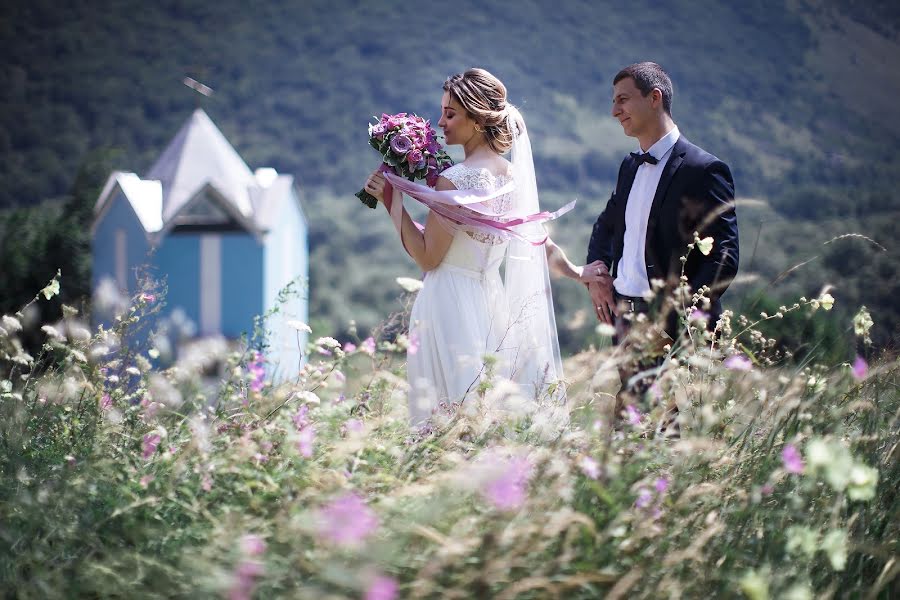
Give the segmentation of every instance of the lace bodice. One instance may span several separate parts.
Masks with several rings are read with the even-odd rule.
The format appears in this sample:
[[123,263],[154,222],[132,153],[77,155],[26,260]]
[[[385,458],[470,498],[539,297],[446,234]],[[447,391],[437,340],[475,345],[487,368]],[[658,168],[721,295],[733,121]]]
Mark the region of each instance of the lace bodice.
[[[459,230],[456,233],[442,264],[458,267],[471,272],[483,274],[498,269],[505,255],[506,239],[499,235],[488,232]],[[486,169],[469,167],[461,163],[452,166],[443,172],[442,176],[449,180],[459,190],[471,189],[493,191],[507,184],[512,177],[506,176],[496,176]],[[506,194],[485,203],[496,214],[503,214],[512,208],[513,198],[512,194]]]

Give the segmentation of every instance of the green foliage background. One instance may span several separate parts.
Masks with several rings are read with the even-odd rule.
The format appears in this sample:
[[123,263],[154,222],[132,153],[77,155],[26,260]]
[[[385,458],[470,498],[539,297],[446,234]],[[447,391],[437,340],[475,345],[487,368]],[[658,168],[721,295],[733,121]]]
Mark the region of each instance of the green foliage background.
[[[380,112],[410,111],[436,119],[443,78],[475,64],[500,75],[532,129],[543,204],[553,208],[576,196],[578,208],[554,226],[553,236],[575,260],[582,260],[591,225],[608,198],[621,157],[635,147],[609,115],[610,80],[621,65],[652,59],[668,68],[676,85],[674,114],[685,136],[731,164],[740,198],[759,201],[739,207],[743,273],[760,277],[734,287],[727,297],[733,307],[747,309],[764,297],[775,303],[834,284],[838,307],[850,311],[865,303],[874,314],[876,343],[893,346],[898,338],[900,280],[894,230],[899,205],[897,197],[900,74],[893,65],[900,56],[900,10],[893,2],[795,1],[620,3],[587,1],[460,2],[414,10],[390,3],[342,0],[293,2],[182,1],[82,3],[16,0],[0,8],[0,209],[1,310],[12,310],[32,296],[36,281],[47,281],[66,260],[77,262],[63,272],[63,287],[72,302],[87,290],[90,208],[108,171],[114,168],[144,173],[200,99],[179,82],[186,73],[213,87],[216,94],[202,105],[251,167],[270,166],[298,176],[311,229],[311,317],[319,331],[345,332],[351,319],[367,329],[399,306],[394,277],[418,273],[403,253],[383,213],[363,209],[353,195],[377,159],[366,143],[366,122]],[[578,286],[563,280],[555,288],[563,346],[572,352],[593,340],[587,298]],[[847,232],[861,232],[885,246],[885,251],[859,237],[824,243]],[[770,284],[782,273],[807,259],[811,262]]]

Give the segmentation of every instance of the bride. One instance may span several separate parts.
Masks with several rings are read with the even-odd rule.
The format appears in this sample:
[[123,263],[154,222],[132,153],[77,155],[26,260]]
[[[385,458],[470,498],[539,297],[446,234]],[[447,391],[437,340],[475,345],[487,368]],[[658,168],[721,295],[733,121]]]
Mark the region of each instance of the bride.
[[[398,187],[414,196],[416,186],[394,176],[375,171],[368,178],[364,188],[392,211],[405,249],[425,273],[424,284],[412,306],[409,337],[418,348],[408,351],[409,411],[411,425],[422,425],[438,406],[465,402],[488,372],[486,356],[493,356],[494,374],[518,383],[524,396],[536,400],[548,392],[561,401],[564,397],[563,376],[548,271],[586,283],[602,278],[598,265],[575,266],[547,236],[540,219],[514,227],[515,233],[468,219],[454,220],[431,210],[422,231],[403,208]],[[525,124],[518,110],[508,102],[505,85],[486,70],[474,68],[448,78],[444,84],[439,121],[447,145],[462,144],[466,159],[442,172],[435,189],[458,199],[462,190],[482,198],[480,218],[487,214],[499,221],[540,213],[530,142]],[[393,184],[393,195],[385,201],[385,184]]]

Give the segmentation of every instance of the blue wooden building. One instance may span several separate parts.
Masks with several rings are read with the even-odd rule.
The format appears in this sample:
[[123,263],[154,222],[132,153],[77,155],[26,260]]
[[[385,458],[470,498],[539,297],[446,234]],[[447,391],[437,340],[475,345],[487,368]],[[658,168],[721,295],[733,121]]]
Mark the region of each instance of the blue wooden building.
[[275,304],[279,291],[298,276],[301,293],[288,301],[268,324],[272,335],[268,371],[279,379],[296,373],[300,364],[299,346],[305,347],[306,339],[286,323],[291,320],[308,321],[307,283],[308,265],[307,225],[294,178],[270,168],[250,169],[203,110],[196,109],[145,176],[118,171],[112,173],[97,201],[93,229],[93,289],[111,282],[124,294],[133,294],[137,288],[136,274],[143,265],[167,282],[166,304],[161,318],[178,310],[195,324],[197,337],[222,336],[232,340],[252,331],[254,316],[263,314]]

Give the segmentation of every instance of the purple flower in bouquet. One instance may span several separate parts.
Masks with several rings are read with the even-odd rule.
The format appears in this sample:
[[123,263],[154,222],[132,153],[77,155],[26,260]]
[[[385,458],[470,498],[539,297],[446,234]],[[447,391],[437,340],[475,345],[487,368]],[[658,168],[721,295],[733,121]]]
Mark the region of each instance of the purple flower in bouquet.
[[404,155],[413,148],[413,141],[406,135],[400,134],[392,137],[390,143],[390,147],[393,152],[399,155]]
[[407,161],[411,168],[417,169],[419,164],[424,162],[424,157],[422,152],[417,149],[413,149],[407,153]]

